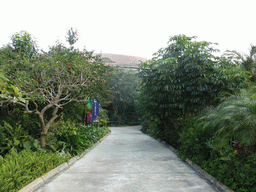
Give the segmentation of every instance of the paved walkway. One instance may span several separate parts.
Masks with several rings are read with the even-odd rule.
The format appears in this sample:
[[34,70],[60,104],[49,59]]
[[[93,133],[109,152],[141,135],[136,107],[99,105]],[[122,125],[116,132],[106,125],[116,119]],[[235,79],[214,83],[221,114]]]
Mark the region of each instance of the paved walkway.
[[38,192],[123,192],[205,192],[212,192],[216,191],[191,168],[183,162],[171,151],[162,144],[148,136],[141,133],[139,125],[132,127],[116,127],[110,128],[112,133],[97,146],[82,158],[77,161],[68,169],[62,172],[36,191]]

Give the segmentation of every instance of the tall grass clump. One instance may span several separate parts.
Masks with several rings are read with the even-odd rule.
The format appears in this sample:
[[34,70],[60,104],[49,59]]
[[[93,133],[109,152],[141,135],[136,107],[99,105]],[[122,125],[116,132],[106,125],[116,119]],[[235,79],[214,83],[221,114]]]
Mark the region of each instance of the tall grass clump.
[[38,151],[34,152],[30,150],[24,150],[19,153],[15,150],[11,150],[8,154],[6,154],[4,158],[0,155],[0,192],[13,192],[23,188],[28,184],[56,167],[61,164],[68,161],[72,156],[66,155],[60,155],[56,153],[47,153],[43,151]]

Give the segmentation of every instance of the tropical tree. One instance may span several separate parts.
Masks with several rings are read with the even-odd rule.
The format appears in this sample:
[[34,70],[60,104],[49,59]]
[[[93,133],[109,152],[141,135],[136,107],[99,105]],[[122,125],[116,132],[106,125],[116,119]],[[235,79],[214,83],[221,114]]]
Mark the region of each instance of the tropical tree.
[[[93,56],[93,53],[86,50],[82,51],[78,51],[72,47],[68,48],[58,42],[56,45],[51,47],[49,52],[44,52],[32,60],[28,60],[24,57],[17,62],[17,60],[11,60],[3,67],[12,83],[20,89],[25,96],[30,98],[30,101],[24,102],[18,100],[16,104],[23,106],[25,113],[36,114],[39,120],[41,129],[41,146],[45,148],[46,142],[46,135],[52,123],[60,116],[59,110],[67,104],[71,102],[87,102],[87,97],[94,97],[98,100],[104,100],[103,95],[110,91],[109,85],[105,80],[105,74],[109,73],[110,67],[104,65],[101,60],[100,55]],[[46,111],[52,110],[52,116],[48,119],[45,118]],[[13,101],[11,99],[5,99],[3,102],[7,104]]]
[[[143,123],[146,122],[145,126],[150,127],[160,134],[166,137],[166,130],[174,130],[179,128],[177,118],[189,118],[195,116],[204,108],[213,104],[212,101],[218,97],[224,91],[229,91],[233,88],[238,87],[247,80],[248,76],[240,69],[236,68],[230,59],[226,58],[220,58],[213,55],[218,50],[213,47],[215,44],[204,41],[199,42],[195,41],[196,37],[188,37],[184,35],[179,35],[171,37],[166,48],[163,48],[153,55],[155,56],[151,61],[141,64],[139,73],[142,78],[141,95],[140,100],[143,116]],[[235,83],[232,82],[235,77]]]

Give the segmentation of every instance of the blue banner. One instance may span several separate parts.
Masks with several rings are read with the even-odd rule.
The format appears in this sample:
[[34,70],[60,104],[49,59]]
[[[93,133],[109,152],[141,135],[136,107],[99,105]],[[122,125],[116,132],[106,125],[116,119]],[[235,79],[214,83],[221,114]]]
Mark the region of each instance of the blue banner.
[[97,122],[97,121],[99,117],[99,102],[98,102],[94,99],[92,99],[92,106],[93,110],[92,115],[92,120],[93,122]]

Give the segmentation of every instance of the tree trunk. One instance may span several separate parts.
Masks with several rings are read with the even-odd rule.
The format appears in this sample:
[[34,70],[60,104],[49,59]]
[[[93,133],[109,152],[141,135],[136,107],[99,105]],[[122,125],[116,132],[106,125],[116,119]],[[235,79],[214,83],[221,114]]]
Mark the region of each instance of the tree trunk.
[[42,148],[45,148],[46,144],[46,134],[41,133],[40,142]]
[[41,132],[40,143],[42,148],[44,148],[46,145],[46,136],[47,130],[46,129],[44,120],[42,115],[41,114],[40,112],[38,115],[38,117],[40,122],[41,128]]
[[44,122],[43,113],[45,112],[41,111],[42,112],[38,113],[38,117],[41,125],[41,135],[40,139],[41,147],[44,148],[45,148],[46,144],[46,135],[50,127],[50,126],[58,116],[57,114],[58,110],[58,107],[55,107],[55,108],[52,115],[54,116],[49,120],[47,124],[45,126],[45,120]]

